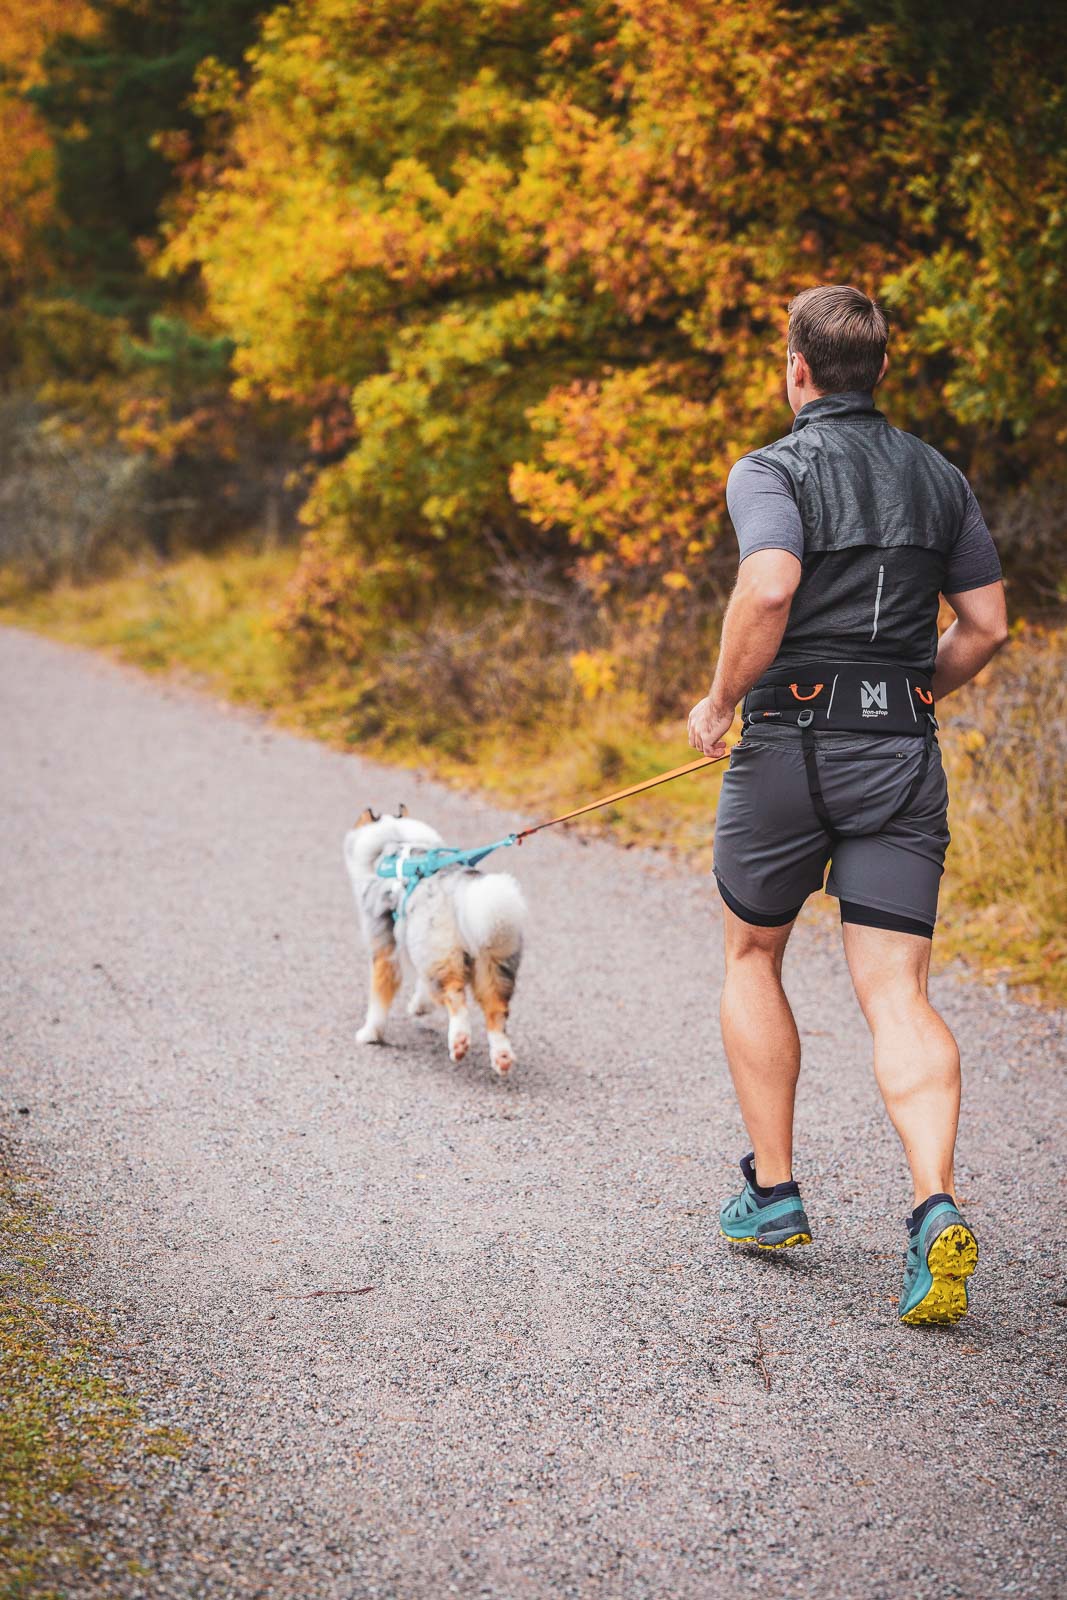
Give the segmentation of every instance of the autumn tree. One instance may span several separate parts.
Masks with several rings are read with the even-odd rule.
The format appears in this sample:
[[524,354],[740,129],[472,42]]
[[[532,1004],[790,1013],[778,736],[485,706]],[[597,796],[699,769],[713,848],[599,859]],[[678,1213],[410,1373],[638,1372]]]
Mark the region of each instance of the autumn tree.
[[1006,20],[989,36],[980,108],[960,89],[969,65],[910,45],[907,3],[898,7],[621,0],[297,0],[269,14],[243,73],[212,63],[201,72],[200,108],[218,135],[210,175],[176,216],[164,264],[200,272],[211,312],[234,343],[239,386],[315,407],[331,455],[309,501],[308,592],[330,596],[330,563],[350,590],[374,571],[394,573],[393,599],[475,584],[500,550],[571,552],[578,574],[609,608],[617,601],[659,623],[706,608],[723,530],[723,481],[732,458],[786,427],[781,391],[786,302],[798,288],[817,281],[859,281],[897,309],[887,403],[896,422],[920,426],[967,466],[989,458],[1024,471],[1028,439],[1045,441],[1063,421],[1062,110],[1054,49],[1035,50]]
[[21,0],[0,0],[0,302],[9,301],[27,286],[34,274],[46,273],[50,264],[43,234],[55,211],[55,151],[46,125],[32,103],[31,94],[45,81],[44,55],[57,36],[84,38],[93,29],[94,19],[87,0],[40,0],[32,6]]

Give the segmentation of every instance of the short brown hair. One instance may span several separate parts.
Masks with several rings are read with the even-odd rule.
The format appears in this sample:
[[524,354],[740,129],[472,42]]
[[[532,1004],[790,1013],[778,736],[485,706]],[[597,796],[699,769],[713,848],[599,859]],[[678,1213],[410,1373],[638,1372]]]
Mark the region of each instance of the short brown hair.
[[873,390],[879,380],[888,338],[888,323],[881,306],[857,288],[846,285],[829,285],[806,289],[794,298],[789,307],[788,350],[804,354],[815,387],[825,393]]

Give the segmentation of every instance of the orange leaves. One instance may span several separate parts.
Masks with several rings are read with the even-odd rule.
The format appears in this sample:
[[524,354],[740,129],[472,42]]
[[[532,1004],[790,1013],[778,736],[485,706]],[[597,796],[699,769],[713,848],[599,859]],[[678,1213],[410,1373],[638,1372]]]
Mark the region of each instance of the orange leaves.
[[34,263],[35,243],[52,210],[53,156],[50,142],[33,108],[19,99],[8,95],[0,85],[0,285],[5,276],[16,281],[23,279]]
[[643,569],[644,583],[663,581],[672,589],[687,587],[688,580],[678,568],[679,551],[690,561],[713,542],[722,505],[722,486],[728,465],[716,449],[717,419],[715,405],[680,395],[687,374],[677,368],[662,365],[611,374],[599,383],[578,383],[551,392],[529,417],[541,444],[542,466],[516,464],[510,477],[511,493],[537,525],[562,525],[586,554],[581,569],[598,590],[614,584],[625,570]]
[[0,0],[0,60],[5,88],[23,91],[39,84],[44,79],[43,58],[48,46],[58,34],[67,34],[82,38],[90,36],[96,29],[97,21],[89,0]]
[[[782,430],[781,373],[786,301],[799,286],[821,275],[852,275],[831,259],[825,231],[811,224],[825,193],[828,213],[844,188],[875,209],[886,182],[866,126],[873,68],[855,37],[836,33],[832,12],[783,15],[771,4],[677,6],[669,0],[620,0],[618,40],[630,65],[625,116],[612,106],[598,113],[567,98],[539,105],[539,139],[528,152],[516,206],[540,228],[547,268],[593,299],[607,302],[620,323],[646,331],[639,348],[688,344],[690,353],[552,392],[529,416],[541,444],[537,462],[517,464],[510,476],[511,492],[538,526],[560,526],[588,553],[583,570],[603,585],[614,572],[632,588],[635,568],[680,593],[722,527],[722,481],[733,453],[760,434]],[[880,270],[886,252],[872,243],[867,267]]]
[[173,465],[179,456],[194,457],[198,455],[214,460],[233,461],[237,459],[238,441],[235,420],[218,403],[193,406],[180,411],[167,399],[156,396],[136,396],[123,401],[119,406],[117,438],[132,453],[152,456],[158,463]]
[[[745,281],[760,281],[759,300],[766,307],[768,282],[788,299],[798,272],[826,271],[826,231],[811,223],[825,210],[830,230],[849,206],[879,207],[888,181],[868,112],[874,74],[888,84],[890,73],[870,63],[871,38],[837,33],[833,11],[790,12],[787,19],[771,4],[677,6],[673,0],[622,0],[620,33],[635,67],[626,116],[596,114],[567,100],[542,106],[544,137],[537,154],[537,185],[525,188],[543,229],[549,268],[584,267],[594,292],[610,294],[627,319],[687,313],[692,332],[714,349],[722,311],[745,301]],[[885,252],[862,247],[868,272],[881,267]]]
[[85,36],[96,24],[90,6],[81,0],[0,0],[0,291],[5,279],[18,284],[48,265],[40,234],[53,213],[54,152],[37,110],[23,96],[42,81],[42,61],[50,41],[60,32]]
[[871,122],[871,94],[893,89],[893,72],[878,56],[885,34],[844,32],[830,7],[784,13],[771,3],[675,5],[674,0],[619,0],[614,87],[625,86],[625,110],[614,98],[599,112],[566,96],[538,106],[538,140],[528,151],[516,204],[541,233],[547,269],[634,333],[631,345],[646,357],[630,373],[553,392],[530,416],[540,447],[537,461],[514,467],[511,492],[538,526],[561,526],[588,552],[583,570],[604,585],[612,572],[632,591],[640,568],[647,581],[683,592],[722,528],[721,483],[732,457],[755,439],[784,430],[781,378],[787,301],[798,288],[821,278],[857,278],[873,286],[899,247],[877,217],[896,184]]

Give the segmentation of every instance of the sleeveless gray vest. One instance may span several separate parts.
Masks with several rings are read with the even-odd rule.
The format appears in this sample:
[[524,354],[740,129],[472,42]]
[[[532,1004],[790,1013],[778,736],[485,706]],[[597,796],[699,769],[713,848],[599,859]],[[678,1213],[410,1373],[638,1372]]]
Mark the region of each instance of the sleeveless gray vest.
[[891,663],[930,674],[937,643],[936,618],[948,557],[961,528],[967,501],[966,479],[944,457],[916,437],[892,427],[877,409],[870,393],[848,392],[820,397],[801,408],[789,435],[751,454],[785,479],[799,508],[804,532],[803,572],[774,669],[802,664],[806,660]]

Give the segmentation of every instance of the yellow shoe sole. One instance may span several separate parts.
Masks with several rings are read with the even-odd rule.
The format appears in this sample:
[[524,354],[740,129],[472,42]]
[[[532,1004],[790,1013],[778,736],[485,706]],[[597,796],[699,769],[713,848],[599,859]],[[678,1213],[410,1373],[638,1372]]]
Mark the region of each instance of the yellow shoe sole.
[[968,1309],[966,1280],[976,1268],[978,1257],[978,1246],[974,1236],[965,1225],[955,1224],[948,1227],[936,1238],[928,1253],[927,1262],[933,1281],[930,1288],[920,1302],[900,1319],[907,1325],[949,1325],[960,1321]]
[[728,1234],[720,1228],[720,1235],[731,1243],[754,1243],[761,1250],[778,1250],[812,1243],[812,1237],[809,1233],[799,1232],[778,1243],[763,1243],[755,1235],[739,1238]]

